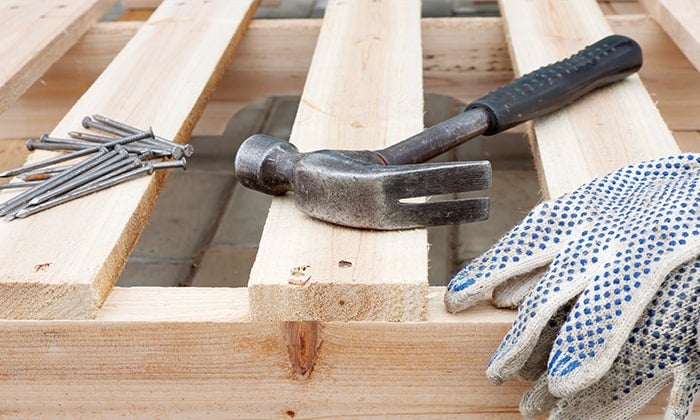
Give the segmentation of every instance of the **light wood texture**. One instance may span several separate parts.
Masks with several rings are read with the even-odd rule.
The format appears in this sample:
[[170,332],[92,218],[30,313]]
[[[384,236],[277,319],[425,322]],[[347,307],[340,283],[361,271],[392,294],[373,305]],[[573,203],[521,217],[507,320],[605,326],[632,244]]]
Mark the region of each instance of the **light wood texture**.
[[[249,282],[250,306],[253,319],[268,321],[382,320],[387,321],[417,321],[425,318],[427,299],[427,235],[424,229],[388,232],[365,231],[340,227],[314,220],[295,209],[291,195],[273,199]],[[328,6],[290,139],[302,151],[322,149],[377,149],[396,142],[422,129],[423,97],[420,37],[420,2],[398,0],[379,2],[366,0],[353,2],[331,1]],[[296,267],[307,267],[304,275],[311,276],[301,286],[290,281]]]
[[[134,9],[154,9],[158,7],[164,0],[120,0],[123,8],[127,10]],[[261,0],[260,5],[269,7],[274,6],[278,6],[282,0]]]
[[319,324],[312,369],[307,376],[299,375],[290,353],[286,323],[250,323],[246,289],[170,288],[115,288],[95,321],[0,321],[0,352],[4,357],[0,369],[0,414],[18,417],[71,417],[123,415],[130,417],[164,417],[307,418],[404,415],[411,418],[450,418],[466,413],[484,416],[500,413],[507,418],[517,418],[517,402],[525,386],[515,380],[493,391],[482,370],[513,316],[511,311],[497,311],[485,305],[455,317],[445,312],[441,299],[445,289],[430,289],[431,303],[425,323],[360,322]]
[[695,0],[640,0],[647,10],[679,47],[694,66],[700,71],[700,4]]
[[[23,140],[8,139],[0,142],[0,168],[10,168],[20,166],[26,159],[28,152],[25,145],[27,141]],[[0,183],[5,183],[10,181],[8,178],[0,178]]]
[[[163,172],[58,207],[28,218],[0,224],[0,261],[4,262],[0,281],[0,318],[92,318],[111,288],[145,223],[165,177]],[[59,137],[72,130],[80,130],[82,117],[97,113],[141,127],[152,126],[159,135],[180,140],[187,138],[218,78],[225,68],[254,10],[253,1],[231,2],[227,0],[209,1],[202,0],[185,3],[170,1],[164,3],[115,58],[110,65],[53,130],[52,135]],[[49,157],[48,152],[30,154],[29,160],[33,161]],[[3,202],[10,193],[2,193]]]
[[688,131],[686,132],[674,132],[674,136],[677,142],[681,148],[683,152],[700,153],[700,132],[694,131]]
[[[231,117],[250,102],[274,95],[297,95],[301,93],[322,21],[316,20],[254,20],[245,35],[233,61],[224,74],[194,133],[200,135],[220,135]],[[513,76],[500,18],[436,19],[422,19],[423,68],[424,91],[453,96],[465,102],[473,100],[487,92],[510,81]],[[143,23],[137,22],[103,23],[98,24],[11,107],[0,118],[0,139],[28,137],[50,131],[94,81]],[[674,130],[700,130],[700,75],[656,23],[644,15],[607,17],[615,32],[631,36],[643,46],[646,61],[640,75],[667,123]]]
[[[550,196],[554,197],[573,190],[579,185],[627,164],[677,153],[679,149],[670,132],[636,74],[615,85],[598,90],[561,111],[535,121],[533,148],[542,184]],[[510,43],[514,66],[517,74],[523,74],[560,59],[612,33],[611,28],[594,0],[584,0],[573,2],[561,2],[554,0],[538,0],[527,2],[500,2]]]
[[0,114],[18,98],[99,19],[117,0],[62,1],[50,0],[11,0],[0,3],[0,56],[2,60],[0,66]]
[[[114,288],[95,321],[0,321],[0,352],[4,357],[0,369],[0,413],[9,417],[71,418],[120,416],[135,417],[293,418],[344,418],[360,416],[419,418],[448,418],[519,419],[518,402],[528,384],[513,380],[497,388],[488,382],[483,372],[491,355],[513,319],[513,311],[496,310],[486,302],[458,315],[446,314],[442,300],[445,288],[430,288],[427,322],[409,323],[367,322],[319,323],[314,343],[315,355],[309,375],[299,375],[288,346],[288,323],[251,323],[245,288]],[[645,413],[660,413],[665,401],[661,395]]]

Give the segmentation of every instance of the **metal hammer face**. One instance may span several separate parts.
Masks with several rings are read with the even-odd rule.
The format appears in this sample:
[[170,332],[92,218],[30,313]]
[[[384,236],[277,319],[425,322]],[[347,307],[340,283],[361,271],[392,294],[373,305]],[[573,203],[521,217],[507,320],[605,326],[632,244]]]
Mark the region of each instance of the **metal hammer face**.
[[489,209],[489,198],[474,198],[432,202],[405,201],[410,198],[455,193],[489,188],[491,179],[491,167],[488,161],[435,163],[402,165],[386,165],[377,153],[370,151],[345,151],[323,150],[301,154],[291,143],[261,135],[253,135],[242,144],[236,157],[236,175],[243,186],[274,195],[293,192],[297,208],[307,214],[318,219],[345,226],[382,230],[393,230],[486,220]]

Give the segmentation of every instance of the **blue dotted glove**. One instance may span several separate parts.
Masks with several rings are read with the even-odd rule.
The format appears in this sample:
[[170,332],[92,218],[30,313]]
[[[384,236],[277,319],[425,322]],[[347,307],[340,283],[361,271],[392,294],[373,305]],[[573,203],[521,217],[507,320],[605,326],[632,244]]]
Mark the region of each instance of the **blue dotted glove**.
[[[637,414],[661,389],[673,384],[665,417],[669,419],[685,419],[690,413],[695,395],[700,385],[700,352],[697,339],[697,327],[700,316],[700,258],[696,258],[675,270],[667,276],[631,332],[611,367],[596,384],[567,398],[557,399],[548,390],[547,360],[528,360],[540,366],[529,366],[531,375],[542,374],[521,401],[521,412],[530,417],[538,416],[551,409],[552,417],[579,419],[613,419],[629,418]],[[547,327],[556,331],[562,324],[561,316]],[[552,355],[550,363],[556,363],[556,356]],[[572,308],[569,304],[564,313]]]
[[[463,310],[507,280],[548,266],[541,279],[533,283],[519,308],[515,322],[492,358],[486,374],[497,384],[527,367],[528,359],[543,358],[532,349],[548,349],[547,388],[556,397],[570,398],[599,380],[609,371],[647,306],[653,299],[668,274],[700,253],[700,195],[697,188],[700,171],[700,155],[688,154],[632,165],[595,180],[556,200],[542,203],[488,251],[457,274],[448,286],[444,301],[450,312]],[[560,329],[551,326],[558,316],[564,318]]]

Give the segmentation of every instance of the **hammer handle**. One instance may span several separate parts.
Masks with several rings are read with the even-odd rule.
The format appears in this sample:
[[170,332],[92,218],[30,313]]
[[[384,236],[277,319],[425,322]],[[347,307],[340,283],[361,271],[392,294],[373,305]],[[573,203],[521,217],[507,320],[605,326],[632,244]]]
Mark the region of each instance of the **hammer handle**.
[[394,165],[422,163],[481,134],[492,135],[529,120],[546,115],[567,105],[595,89],[621,80],[637,71],[642,66],[642,54],[640,46],[633,40],[625,36],[613,35],[602,39],[568,58],[529,73],[469,104],[464,112],[392,146],[376,151],[385,164]]
[[611,35],[585,48],[567,59],[551,64],[529,73],[469,104],[466,111],[474,109],[486,109],[490,118],[489,127],[484,134],[489,135],[498,133],[526,121],[548,114],[569,104],[595,89],[623,79],[640,69],[643,61],[641,48],[633,39],[619,35]]

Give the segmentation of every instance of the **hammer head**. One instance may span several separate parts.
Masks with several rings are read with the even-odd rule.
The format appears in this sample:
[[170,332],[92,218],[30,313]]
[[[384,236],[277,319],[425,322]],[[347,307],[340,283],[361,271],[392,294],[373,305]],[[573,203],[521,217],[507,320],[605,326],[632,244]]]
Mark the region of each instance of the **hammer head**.
[[485,189],[491,185],[491,167],[488,161],[434,163],[403,165],[385,165],[376,153],[369,151],[345,151],[323,150],[301,154],[291,143],[261,135],[254,135],[244,142],[237,153],[235,165],[237,177],[242,185],[268,194],[277,195],[290,191],[294,193],[295,204],[299,210],[315,218],[344,226],[382,230],[403,229],[478,221],[488,218],[489,198],[474,198],[440,201],[410,200],[417,198]]

